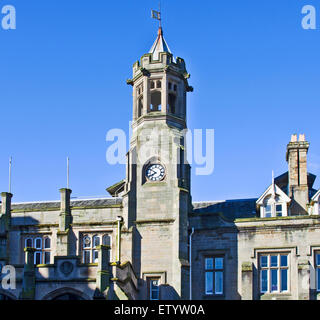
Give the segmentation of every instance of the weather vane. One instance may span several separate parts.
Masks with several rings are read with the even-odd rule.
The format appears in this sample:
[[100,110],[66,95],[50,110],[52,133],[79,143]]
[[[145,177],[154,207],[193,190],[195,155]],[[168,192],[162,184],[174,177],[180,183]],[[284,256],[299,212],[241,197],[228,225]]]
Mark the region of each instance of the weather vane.
[[151,12],[151,16],[154,20],[155,19],[159,21],[159,26],[161,29],[161,1],[159,1],[159,11],[153,10]]

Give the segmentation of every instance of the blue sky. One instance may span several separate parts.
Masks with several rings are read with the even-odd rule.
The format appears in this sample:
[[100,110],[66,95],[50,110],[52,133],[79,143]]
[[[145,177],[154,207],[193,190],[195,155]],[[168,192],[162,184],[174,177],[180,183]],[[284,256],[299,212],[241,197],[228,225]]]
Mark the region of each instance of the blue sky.
[[[131,88],[124,82],[132,75],[132,64],[149,50],[156,37],[157,23],[150,18],[150,9],[157,9],[157,1],[51,0],[0,0],[0,8],[7,4],[15,5],[17,12],[17,30],[8,31],[0,30],[0,191],[8,191],[8,159],[12,154],[14,161],[12,189],[15,201],[53,200],[59,198],[58,188],[65,187],[66,156],[70,157],[70,183],[74,196],[93,196],[106,195],[105,188],[124,178],[125,170],[123,165],[111,166],[106,163],[105,155],[108,145],[105,139],[107,131],[113,128],[122,128],[128,132],[128,123],[132,115],[132,101]],[[311,0],[270,0],[266,1],[246,0],[203,1],[162,0],[165,37],[174,55],[184,58],[191,76],[190,83],[196,91],[188,96],[188,124],[190,128],[215,129],[215,171],[209,176],[192,175],[192,195],[194,201],[258,197],[270,183],[272,168],[277,176],[286,171],[285,150],[292,133],[305,133],[311,144],[309,152],[309,171],[320,175],[320,135],[319,131],[320,77],[320,2]],[[317,30],[303,30],[301,26],[301,8],[307,4],[316,6],[319,23]],[[318,180],[315,187],[320,187]]]

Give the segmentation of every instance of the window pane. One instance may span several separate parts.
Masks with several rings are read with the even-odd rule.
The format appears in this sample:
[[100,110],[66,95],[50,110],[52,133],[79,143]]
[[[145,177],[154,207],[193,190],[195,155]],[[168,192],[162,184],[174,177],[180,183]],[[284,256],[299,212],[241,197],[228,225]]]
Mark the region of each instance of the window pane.
[[213,272],[206,272],[205,285],[205,290],[206,294],[213,294]]
[[150,284],[150,295],[151,300],[159,300],[159,281],[157,280],[152,280]]
[[83,240],[83,247],[85,248],[89,248],[91,245],[91,241],[90,237],[86,236],[85,236]]
[[32,245],[33,242],[32,239],[26,239],[25,247],[33,248],[31,247],[33,247],[33,243]]
[[35,252],[34,261],[35,264],[37,265],[41,264],[41,252]]
[[276,205],[276,215],[278,216],[282,216],[282,205]]
[[268,290],[268,270],[262,270],[261,273],[261,292],[267,292]]
[[281,260],[280,264],[281,262],[281,267],[287,267],[288,266],[288,262],[287,255],[281,255]]
[[215,293],[218,294],[223,294],[223,272],[220,271],[215,273]]
[[261,266],[262,268],[267,267],[268,267],[268,256],[261,256],[261,261],[260,259]]
[[318,268],[317,271],[317,291],[320,291],[320,268]]
[[213,268],[213,258],[208,258],[206,259],[205,260],[205,269],[208,270],[212,270]]
[[288,289],[288,281],[287,277],[288,271],[287,269],[282,269],[281,272],[281,291],[287,291]]
[[93,246],[94,248],[100,245],[100,237],[98,236],[94,236],[93,239]]
[[215,269],[223,269],[223,258],[215,258]]
[[44,244],[44,248],[46,249],[50,249],[51,245],[51,241],[50,238],[46,237],[48,238],[45,238]]
[[269,257],[271,258],[271,267],[277,267],[278,265],[278,256],[273,255]]
[[316,257],[316,263],[319,267],[320,263],[320,254],[317,254]]
[[266,205],[265,210],[265,217],[271,217],[272,209],[271,205]]
[[109,245],[110,247],[111,243],[111,239],[109,235],[104,235],[103,238],[103,245]]
[[95,250],[93,252],[93,263],[98,263],[98,252],[99,251]]
[[86,264],[90,263],[90,251],[86,250],[85,252],[84,250],[84,263]]
[[35,241],[35,248],[38,249],[42,249],[42,239],[41,238],[37,238]]
[[278,270],[276,269],[272,269],[271,272],[271,291],[278,291]]
[[50,264],[50,252],[44,252],[44,260],[45,258],[44,264]]

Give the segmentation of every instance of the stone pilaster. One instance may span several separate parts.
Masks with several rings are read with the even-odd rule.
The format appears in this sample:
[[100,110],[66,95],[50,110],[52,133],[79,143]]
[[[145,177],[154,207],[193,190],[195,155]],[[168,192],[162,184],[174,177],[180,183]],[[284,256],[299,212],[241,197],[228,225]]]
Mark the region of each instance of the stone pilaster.
[[23,279],[22,290],[20,298],[23,300],[34,300],[35,298],[35,273],[34,256],[34,252],[37,250],[33,248],[26,248],[24,249],[25,253],[25,261],[23,275]]
[[241,296],[242,294],[242,300],[253,300],[253,267],[251,262],[243,262],[242,264],[241,271],[242,291]]
[[310,268],[309,263],[307,260],[298,262],[298,299],[301,300],[310,300]]

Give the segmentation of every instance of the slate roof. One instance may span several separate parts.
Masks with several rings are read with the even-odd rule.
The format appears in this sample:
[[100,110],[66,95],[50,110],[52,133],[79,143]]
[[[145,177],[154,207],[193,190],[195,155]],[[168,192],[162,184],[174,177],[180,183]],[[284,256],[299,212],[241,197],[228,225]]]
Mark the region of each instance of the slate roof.
[[[71,207],[80,207],[87,208],[102,207],[106,207],[114,205],[122,205],[122,198],[101,198],[99,199],[71,199]],[[51,209],[55,209],[60,210],[60,201],[48,201],[46,202],[40,202],[18,203],[12,203],[12,210],[27,211],[34,211]]]
[[198,202],[194,202],[193,205],[195,214],[208,213],[219,213],[223,215],[227,219],[232,221],[239,218],[252,218],[257,216],[256,208],[256,204],[257,198],[252,199],[246,199],[224,200],[220,201]]
[[163,31],[161,27],[159,27],[157,39],[155,41],[152,47],[149,52],[153,54],[153,58],[154,60],[158,60],[159,58],[159,53],[162,52],[167,52],[171,53],[171,52],[163,36]]

